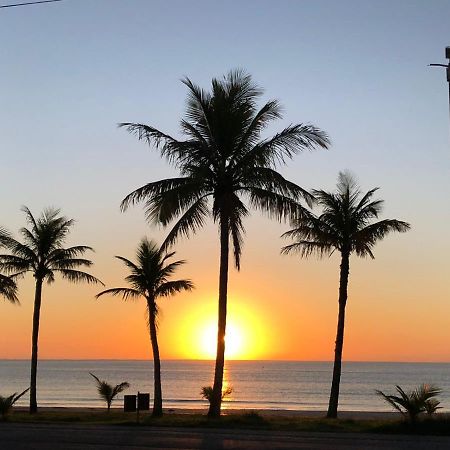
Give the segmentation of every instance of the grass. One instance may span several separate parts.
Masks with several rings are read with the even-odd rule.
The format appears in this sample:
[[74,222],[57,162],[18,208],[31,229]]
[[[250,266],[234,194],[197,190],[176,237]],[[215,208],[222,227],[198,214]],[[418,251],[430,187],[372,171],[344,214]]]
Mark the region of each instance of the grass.
[[[197,414],[167,414],[160,418],[152,418],[150,414],[141,412],[139,426],[202,428],[245,429],[280,430],[285,431],[363,433],[410,434],[435,435],[450,435],[450,416],[441,414],[432,419],[424,419],[413,426],[402,420],[372,420],[330,419],[323,418],[263,416],[255,412],[225,415],[218,419],[208,419],[205,415]],[[135,413],[125,413],[113,410],[109,413],[101,411],[43,411],[31,416],[27,412],[15,410],[8,418],[8,422],[27,423],[73,423],[115,425],[130,425],[137,426]]]

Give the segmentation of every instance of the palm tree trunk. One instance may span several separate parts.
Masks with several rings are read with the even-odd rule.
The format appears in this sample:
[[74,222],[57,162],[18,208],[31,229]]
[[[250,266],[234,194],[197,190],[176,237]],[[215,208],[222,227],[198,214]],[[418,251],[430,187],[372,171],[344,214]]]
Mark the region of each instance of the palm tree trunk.
[[222,397],[223,376],[225,356],[225,337],[226,327],[227,305],[228,266],[229,252],[229,224],[228,215],[222,213],[220,219],[220,243],[221,247],[220,262],[219,290],[218,324],[217,347],[214,381],[213,389],[208,416],[213,418],[220,417]]
[[345,310],[347,298],[347,293],[349,270],[349,252],[343,252],[341,257],[340,274],[339,299],[339,308],[337,330],[335,346],[335,353],[332,384],[327,415],[328,418],[336,418],[337,414],[339,395],[341,372],[344,334],[345,318]]
[[29,410],[30,414],[37,413],[37,401],[36,388],[37,374],[38,352],[38,340],[40,317],[40,312],[42,293],[42,288],[43,280],[39,278],[36,279],[35,296],[33,317],[32,340],[31,372],[30,389],[30,408]]
[[162,403],[161,370],[159,348],[157,339],[156,320],[154,306],[154,299],[147,299],[148,304],[149,320],[150,337],[153,353],[154,375],[154,397],[153,410],[152,415],[155,417],[159,417],[163,416]]

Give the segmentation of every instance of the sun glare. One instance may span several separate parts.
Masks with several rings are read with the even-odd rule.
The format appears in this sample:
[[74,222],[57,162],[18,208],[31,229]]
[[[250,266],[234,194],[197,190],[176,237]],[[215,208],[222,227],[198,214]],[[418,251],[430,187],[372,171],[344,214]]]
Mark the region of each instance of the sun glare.
[[[242,332],[232,323],[227,325],[225,340],[225,356],[230,359],[241,358],[245,344]],[[212,359],[216,356],[217,336],[217,327],[213,322],[204,328],[202,335],[200,344],[202,353],[207,357]]]
[[[260,319],[241,302],[231,301],[227,317],[227,321],[225,341],[225,357],[230,360],[237,359],[256,359],[264,357],[266,347],[264,327]],[[192,315],[184,320],[183,331],[181,335],[184,340],[182,345],[184,357],[195,359],[215,359],[217,346],[217,321],[215,305],[211,303],[208,307],[203,306],[191,312]]]

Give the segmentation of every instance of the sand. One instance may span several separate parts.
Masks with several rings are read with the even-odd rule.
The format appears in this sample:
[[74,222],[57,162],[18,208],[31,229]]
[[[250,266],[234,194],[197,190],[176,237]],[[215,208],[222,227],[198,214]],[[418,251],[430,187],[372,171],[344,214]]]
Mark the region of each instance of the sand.
[[[252,412],[257,413],[263,417],[308,418],[325,418],[326,411],[291,410],[269,409],[222,409],[222,415],[229,415],[237,414],[242,415]],[[402,416],[397,412],[369,411],[339,411],[337,416],[341,419],[362,420],[397,420]],[[39,407],[39,411],[74,413],[91,412],[100,412],[105,410],[105,408],[97,407]],[[164,414],[201,414],[206,415],[207,409],[164,408]],[[122,412],[124,409],[117,407],[112,407],[111,411]],[[28,407],[15,407],[15,410],[22,411],[27,411]]]

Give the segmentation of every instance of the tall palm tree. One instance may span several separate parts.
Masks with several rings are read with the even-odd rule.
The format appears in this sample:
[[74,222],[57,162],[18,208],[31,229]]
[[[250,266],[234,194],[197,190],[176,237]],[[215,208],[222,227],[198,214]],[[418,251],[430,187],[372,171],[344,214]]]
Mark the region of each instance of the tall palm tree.
[[131,287],[125,287],[108,289],[97,294],[96,299],[106,294],[119,295],[125,300],[143,297],[147,304],[148,322],[150,338],[153,353],[154,371],[154,395],[153,416],[159,417],[163,414],[162,405],[161,368],[159,349],[157,337],[157,322],[159,310],[158,300],[162,297],[168,297],[184,290],[192,290],[194,286],[190,280],[186,279],[171,281],[169,280],[179,266],[186,262],[182,260],[167,263],[168,259],[174,256],[176,252],[167,252],[164,247],[158,248],[157,244],[144,238],[138,246],[136,254],[136,263],[120,256],[115,256],[126,265],[131,273],[124,279]]
[[202,227],[209,216],[219,225],[220,253],[217,348],[213,392],[209,412],[210,417],[220,417],[224,364],[230,239],[233,249],[235,266],[239,270],[244,230],[243,219],[250,213],[243,201],[244,197],[250,206],[260,210],[279,220],[298,213],[299,201],[303,199],[310,203],[313,197],[305,190],[284,178],[276,169],[277,165],[283,163],[301,150],[329,146],[329,140],[325,133],[311,125],[291,125],[269,138],[261,140],[261,133],[272,121],[282,117],[279,103],[274,100],[267,102],[261,109],[257,109],[257,101],[263,91],[253,83],[250,76],[240,71],[232,71],[222,79],[213,79],[211,92],[204,91],[187,78],[181,81],[189,88],[185,118],[181,120],[181,130],[186,139],[179,140],[148,125],[137,123],[121,123],[128,131],[150,144],[154,144],[160,151],[180,172],[181,177],[159,180],[145,185],[132,192],[122,201],[122,210],[137,202],[144,201],[148,220],[165,226],[178,218],[162,246],[172,244],[180,236],[187,237]]
[[11,254],[0,254],[0,270],[10,273],[17,272],[22,273],[31,271],[35,280],[35,294],[33,318],[30,393],[30,413],[37,413],[36,384],[38,353],[38,340],[42,294],[42,289],[44,281],[50,284],[55,281],[55,275],[59,273],[64,279],[73,282],[101,283],[97,278],[79,269],[86,267],[91,267],[92,261],[80,257],[88,250],[92,251],[92,247],[82,246],[76,246],[65,248],[63,246],[74,221],[60,215],[60,210],[48,208],[36,219],[27,207],[23,208],[29,228],[21,228],[23,243],[11,237],[5,239],[4,244]]
[[322,208],[322,213],[318,216],[311,214],[306,214],[297,219],[294,229],[287,232],[283,236],[293,238],[296,242],[283,248],[281,253],[299,252],[301,257],[307,257],[313,254],[323,257],[337,251],[341,254],[339,294],[338,302],[339,308],[332,384],[327,417],[336,419],[338,405],[344,332],[345,312],[347,296],[350,257],[353,252],[358,256],[375,258],[372,252],[374,245],[391,232],[405,232],[411,227],[408,223],[392,219],[388,219],[373,222],[378,216],[382,209],[383,201],[372,198],[378,188],[371,189],[366,194],[362,193],[349,173],[339,173],[337,192],[331,193],[320,190],[313,191],[318,203]]

